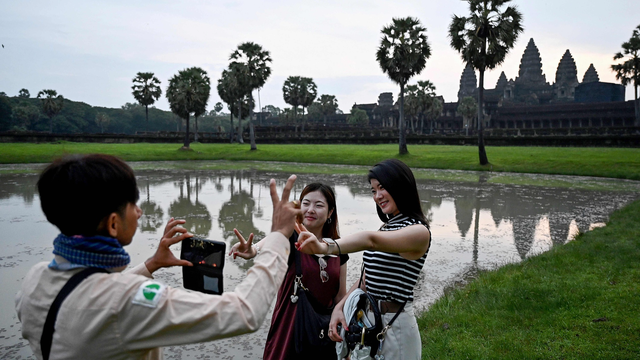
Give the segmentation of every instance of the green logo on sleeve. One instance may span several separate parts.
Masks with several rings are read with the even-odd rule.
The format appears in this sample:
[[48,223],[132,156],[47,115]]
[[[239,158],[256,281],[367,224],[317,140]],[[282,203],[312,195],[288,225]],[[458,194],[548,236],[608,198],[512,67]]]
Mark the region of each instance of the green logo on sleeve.
[[136,304],[154,308],[158,305],[164,294],[166,289],[166,285],[160,283],[153,280],[148,280],[143,283],[139,286],[134,298],[132,302]]
[[145,286],[142,291],[145,298],[152,301],[158,293],[158,290],[161,288],[159,284],[150,284],[146,286]]

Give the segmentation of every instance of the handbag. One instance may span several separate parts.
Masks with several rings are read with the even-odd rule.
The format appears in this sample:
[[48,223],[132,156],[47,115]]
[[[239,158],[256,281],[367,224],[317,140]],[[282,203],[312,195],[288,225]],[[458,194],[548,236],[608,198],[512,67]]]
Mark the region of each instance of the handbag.
[[[382,315],[379,309],[377,300],[371,295],[361,289],[364,270],[364,263],[363,265],[359,285],[349,296],[345,302],[344,308],[348,313],[348,330],[345,330],[343,338],[349,351],[351,352],[351,359],[355,360],[367,358],[365,354],[369,354],[370,358],[375,358],[381,344],[384,340],[385,334],[403,310],[406,303],[406,301],[387,325],[383,325]],[[370,321],[373,316],[373,323]]]
[[302,283],[302,273],[300,255],[299,251],[292,247],[295,258],[296,274],[294,286],[294,293],[291,297],[291,301],[296,304],[296,313],[294,321],[294,337],[296,353],[311,351],[315,348],[326,347],[333,347],[334,342],[328,336],[329,323],[331,319],[331,315],[333,308],[326,308],[319,303]]
[[[361,354],[368,353],[372,359],[377,353],[380,342],[377,337],[383,331],[383,326],[382,317],[376,301],[371,295],[363,291],[358,287],[350,294],[345,303],[345,309],[349,308],[348,310],[351,315],[348,319],[348,330],[345,330],[343,339],[353,356],[356,352]],[[373,324],[371,320],[370,312],[373,316]]]

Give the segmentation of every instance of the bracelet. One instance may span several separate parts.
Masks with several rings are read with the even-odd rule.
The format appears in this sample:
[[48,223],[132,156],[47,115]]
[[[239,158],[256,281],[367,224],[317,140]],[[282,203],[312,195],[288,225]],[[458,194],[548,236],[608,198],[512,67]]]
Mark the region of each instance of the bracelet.
[[256,245],[258,244],[254,244],[253,243],[252,248],[254,248],[256,252],[256,256],[260,254],[261,248]]

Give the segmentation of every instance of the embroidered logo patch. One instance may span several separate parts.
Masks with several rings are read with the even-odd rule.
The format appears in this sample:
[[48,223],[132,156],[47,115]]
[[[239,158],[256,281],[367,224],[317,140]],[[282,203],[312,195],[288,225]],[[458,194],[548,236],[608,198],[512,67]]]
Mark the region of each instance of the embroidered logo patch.
[[148,280],[150,281],[146,281],[140,285],[132,302],[136,304],[155,308],[163,296],[166,285],[152,280]]

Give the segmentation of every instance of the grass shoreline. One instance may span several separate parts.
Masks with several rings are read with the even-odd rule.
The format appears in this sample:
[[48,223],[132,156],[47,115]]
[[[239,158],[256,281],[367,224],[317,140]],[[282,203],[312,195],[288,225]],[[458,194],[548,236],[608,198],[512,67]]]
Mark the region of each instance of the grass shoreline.
[[640,271],[640,199],[612,214],[606,226],[577,236],[575,240],[517,264],[510,264],[493,271],[482,272],[479,277],[462,288],[449,291],[418,317],[423,343],[423,359],[640,359]]
[[258,151],[250,151],[248,144],[208,144],[192,143],[192,151],[178,151],[180,144],[153,144],[149,143],[117,144],[75,143],[64,142],[39,144],[17,143],[0,143],[0,164],[46,163],[66,154],[79,153],[106,153],[120,157],[127,161],[174,161],[197,160],[260,161],[272,161],[370,166],[382,160],[393,157],[400,159],[413,168],[421,168],[545,174],[588,176],[640,180],[640,148],[579,148],[525,147],[487,147],[487,154],[491,164],[483,167],[478,164],[477,146],[423,145],[409,145],[409,154],[399,156],[397,144],[376,145],[345,145],[341,144],[321,145],[288,144],[284,145],[258,144]]

